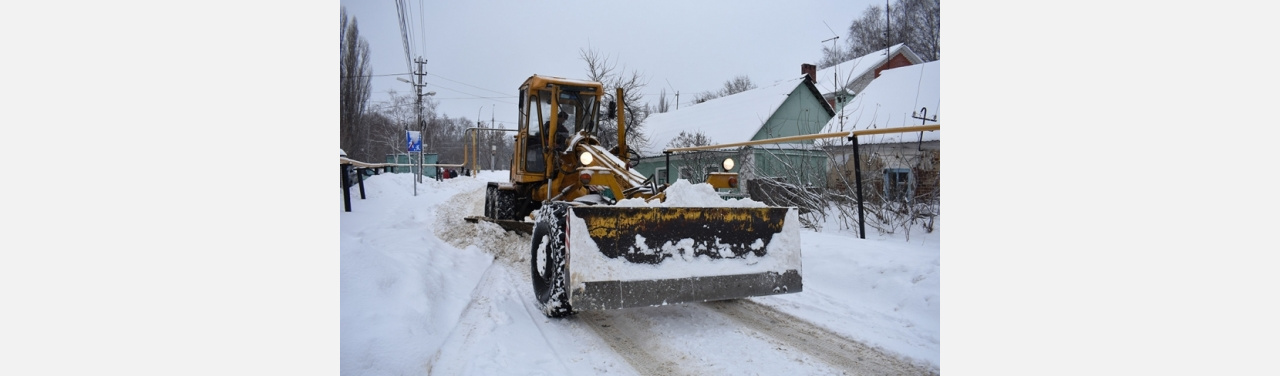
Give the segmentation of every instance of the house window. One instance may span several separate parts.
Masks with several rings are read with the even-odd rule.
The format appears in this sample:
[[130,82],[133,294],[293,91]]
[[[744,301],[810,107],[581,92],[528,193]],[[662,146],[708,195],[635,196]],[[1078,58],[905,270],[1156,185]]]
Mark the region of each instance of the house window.
[[903,200],[914,196],[914,179],[910,169],[898,168],[888,168],[884,170],[884,194],[887,200]]
[[658,184],[667,184],[668,182],[667,168],[663,167],[664,168],[656,168],[655,173],[656,177],[655,178]]
[[691,169],[687,167],[680,167],[680,178],[683,179],[690,180],[690,182],[693,178],[693,174],[692,169]]

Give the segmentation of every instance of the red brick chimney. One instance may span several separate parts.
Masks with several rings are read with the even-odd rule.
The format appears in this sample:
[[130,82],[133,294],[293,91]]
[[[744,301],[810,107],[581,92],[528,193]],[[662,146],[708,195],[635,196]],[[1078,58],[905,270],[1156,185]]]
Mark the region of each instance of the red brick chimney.
[[810,82],[816,84],[816,66],[811,64],[802,64],[801,69],[803,74],[807,76]]

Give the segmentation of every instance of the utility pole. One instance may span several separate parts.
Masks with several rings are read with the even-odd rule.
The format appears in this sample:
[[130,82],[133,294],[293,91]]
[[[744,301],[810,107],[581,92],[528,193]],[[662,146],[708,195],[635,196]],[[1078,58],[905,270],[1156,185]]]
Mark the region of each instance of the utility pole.
[[[416,124],[415,128],[418,128],[420,137],[426,135],[424,119],[422,117],[422,104],[423,96],[435,95],[435,92],[422,93],[422,88],[426,86],[425,79],[426,72],[423,69],[423,65],[427,63],[426,59],[419,57],[414,60],[417,65],[417,67],[413,73],[414,77],[414,81],[405,80],[399,77],[398,80],[411,84],[415,90],[415,114]],[[416,182],[421,182],[422,178],[422,162],[423,152],[420,150],[419,155],[415,184],[416,189]]]
[[[426,74],[423,70],[423,66],[427,61],[419,56],[415,61],[417,64],[417,68],[414,74],[416,83],[414,84],[416,91],[415,112],[420,135],[425,135],[425,125],[422,116],[422,100],[423,96],[422,89],[425,85],[424,79]],[[419,152],[417,181],[421,183],[423,174],[422,167],[423,151]]]
[[669,80],[667,80],[668,86],[675,92],[676,106],[676,110],[678,110],[679,106],[679,91],[673,88],[671,84],[670,85]]

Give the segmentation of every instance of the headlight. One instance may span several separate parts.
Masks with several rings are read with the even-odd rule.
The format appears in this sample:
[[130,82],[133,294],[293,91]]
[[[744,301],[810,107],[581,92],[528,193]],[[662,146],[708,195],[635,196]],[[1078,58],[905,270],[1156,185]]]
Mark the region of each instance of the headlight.
[[731,171],[734,166],[734,162],[731,158],[727,158],[723,161],[722,166],[724,167],[724,171]]
[[589,165],[594,161],[594,157],[590,154],[586,152],[584,152],[579,155],[579,160],[581,163],[581,165],[585,166]]

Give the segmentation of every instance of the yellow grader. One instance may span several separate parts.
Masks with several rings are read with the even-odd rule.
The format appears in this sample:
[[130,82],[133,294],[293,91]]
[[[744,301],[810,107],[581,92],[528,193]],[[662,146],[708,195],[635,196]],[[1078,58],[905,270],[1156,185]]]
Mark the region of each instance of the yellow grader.
[[[532,235],[530,265],[536,301],[548,317],[564,317],[581,310],[629,308],[800,292],[802,288],[799,231],[796,207],[732,207],[728,206],[684,207],[664,205],[670,184],[661,184],[631,168],[630,162],[639,156],[628,149],[622,89],[606,104],[603,84],[597,82],[533,75],[519,87],[519,119],[508,183],[491,182],[487,187],[484,217],[469,217],[469,222],[486,221]],[[599,121],[617,120],[617,146],[607,150],[597,137]],[[717,189],[738,185],[737,173],[712,173],[707,182]]]

